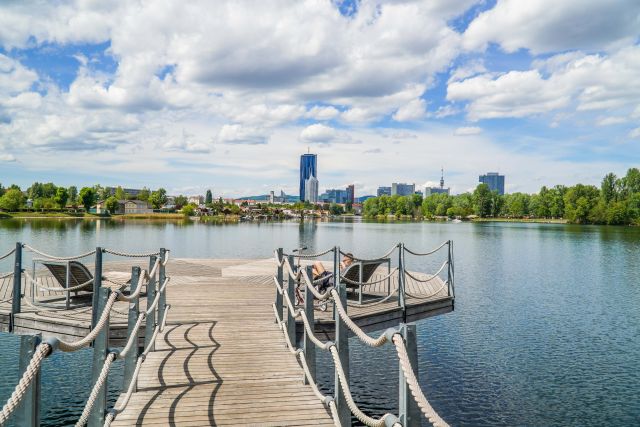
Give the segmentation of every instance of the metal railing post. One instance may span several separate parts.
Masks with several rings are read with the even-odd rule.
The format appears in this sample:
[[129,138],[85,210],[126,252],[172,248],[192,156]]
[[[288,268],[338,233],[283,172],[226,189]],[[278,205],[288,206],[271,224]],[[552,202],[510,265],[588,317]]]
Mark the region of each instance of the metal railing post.
[[[128,318],[127,339],[131,339],[131,337],[134,333],[133,345],[125,357],[124,363],[123,386],[123,390],[126,392],[131,382],[139,353],[138,332],[134,332],[135,325],[139,316],[139,297],[137,297],[129,303]],[[132,268],[130,287],[132,293],[134,293],[139,285],[140,268],[136,266]]]
[[405,279],[405,269],[404,248],[404,244],[400,243],[399,246],[399,251],[398,272],[399,270],[398,283],[399,288],[398,291],[398,306],[402,307],[403,315],[403,322],[406,314],[405,287],[406,286]]
[[[291,343],[297,348],[296,337],[296,326],[295,319],[290,311],[295,310],[295,306],[287,308],[287,333]],[[291,303],[295,305],[295,292],[296,280],[288,274],[288,285],[286,289],[287,294]],[[294,257],[290,255],[288,258],[288,261],[292,266],[293,264]]]
[[[25,395],[16,411],[14,421],[17,426],[35,427],[40,425],[40,406],[41,386],[40,375],[41,369],[39,369],[27,390]],[[38,333],[37,335],[20,335],[20,343],[19,378],[24,373],[32,358],[36,348],[42,340]]]
[[[305,360],[311,375],[311,381],[315,382],[316,378],[316,349],[315,345],[311,339],[309,334],[305,328],[304,335],[304,352]],[[315,322],[314,315],[314,296],[309,287],[310,286],[307,282],[305,292],[305,312],[311,331],[314,331]],[[313,278],[313,266],[307,266],[306,270],[308,278]],[[308,384],[306,377],[304,384]]]
[[[165,290],[160,293],[157,310],[157,324],[162,326],[166,305],[166,287]],[[161,247],[159,256],[160,258],[159,272],[159,276],[158,285],[159,289],[162,287],[166,278],[166,272],[165,267],[163,263],[166,258],[166,249]]]
[[448,248],[447,259],[447,292],[448,296],[451,296],[451,240],[448,240],[447,243]]
[[[66,264],[65,285],[67,289],[70,287],[71,280],[70,261],[67,261]],[[65,293],[65,306],[67,310],[70,308],[70,292],[68,291],[66,292]],[[35,278],[35,275],[31,276]],[[34,270],[35,272],[35,267]]]
[[[399,370],[399,418],[403,426],[421,426],[421,411],[412,395],[404,374],[400,365]],[[416,326],[415,324],[400,324],[400,331],[403,337],[409,358],[413,371],[419,380]]]
[[12,303],[9,332],[13,332],[15,328],[15,315],[21,312],[21,298],[22,294],[21,290],[22,274],[22,244],[17,241],[15,251],[14,274]]
[[[109,347],[109,317],[107,317],[106,323],[97,335],[93,343],[92,378],[92,384],[96,384],[99,378],[105,362]],[[108,385],[106,381],[100,389],[93,407],[89,415],[88,424],[89,427],[98,427],[103,426],[107,401],[107,393]],[[111,291],[107,288],[99,288],[97,308],[98,318],[101,316]]]
[[93,288],[92,301],[92,314],[91,329],[95,328],[97,322],[99,317],[97,310],[98,304],[99,292],[102,286],[102,260],[103,252],[101,247],[97,247],[95,255],[95,267]]
[[[349,373],[349,354],[348,329],[340,317],[338,310],[334,310],[335,334],[335,343],[338,351],[339,359],[345,374],[347,383],[349,383],[350,374]],[[351,426],[351,413],[346,401],[345,395],[340,384],[338,372],[336,368],[335,377],[335,398],[339,420],[342,426]],[[341,303],[345,310],[347,310],[346,285],[340,281],[340,249],[336,246],[334,254],[334,264],[333,269],[334,279],[334,283],[337,288],[338,295]]]
[[454,261],[453,242],[451,239],[449,242],[449,261],[450,281],[449,285],[450,289],[450,296],[454,298],[455,298],[455,287],[454,289],[455,281],[455,265]]
[[[283,300],[283,296],[277,290],[276,295],[275,305],[276,303],[276,309],[278,313],[279,319],[276,319],[276,324],[280,318],[282,320]],[[281,289],[284,289],[283,274],[284,266],[279,263],[277,271],[277,282]],[[283,259],[283,249],[278,247],[277,252],[278,261],[281,263]]]
[[[145,334],[144,347],[147,348],[151,341],[156,324],[155,325],[156,317],[154,313],[149,313],[146,318],[145,329]],[[147,310],[152,305],[155,298],[156,292],[156,274],[148,278],[147,291]],[[149,270],[149,274],[154,267],[157,258],[154,254],[150,257]],[[155,351],[155,345],[153,345],[150,351]]]

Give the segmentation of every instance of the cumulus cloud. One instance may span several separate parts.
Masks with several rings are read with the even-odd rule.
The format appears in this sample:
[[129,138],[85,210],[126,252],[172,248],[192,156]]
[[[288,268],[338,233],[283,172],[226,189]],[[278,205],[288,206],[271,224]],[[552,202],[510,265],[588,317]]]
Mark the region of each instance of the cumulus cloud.
[[508,52],[514,52],[521,48],[528,49],[535,53],[588,49],[604,49],[622,41],[631,42],[640,35],[640,3],[634,0],[612,0],[605,2],[594,0],[541,0],[524,2],[519,0],[500,0],[494,8],[484,12],[471,22],[464,34],[463,43],[467,49],[484,49],[490,41],[497,43]]
[[16,159],[12,154],[0,153],[0,162],[15,162],[16,160]]
[[216,137],[216,141],[226,144],[245,144],[252,145],[267,144],[269,138],[262,130],[237,124],[225,124],[220,130]]
[[629,137],[632,138],[640,138],[640,127],[633,129],[629,132]]
[[422,99],[416,99],[411,101],[397,110],[395,114],[393,115],[393,119],[399,122],[417,120],[421,119],[425,116],[426,102]]
[[476,135],[482,133],[482,128],[478,127],[460,127],[456,129],[455,128],[454,135],[459,136],[463,136]]
[[335,140],[338,136],[338,131],[332,127],[321,124],[313,124],[303,129],[300,135],[300,139],[304,142],[319,143],[329,143]]
[[339,110],[332,106],[314,106],[306,113],[306,117],[312,118],[316,120],[320,120],[324,121],[334,119],[340,114]]

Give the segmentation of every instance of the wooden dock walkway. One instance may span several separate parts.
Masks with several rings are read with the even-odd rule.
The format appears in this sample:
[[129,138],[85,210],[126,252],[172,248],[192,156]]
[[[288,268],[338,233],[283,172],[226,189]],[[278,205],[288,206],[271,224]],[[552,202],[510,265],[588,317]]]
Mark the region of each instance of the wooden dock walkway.
[[[174,261],[172,279],[176,281],[168,290],[167,298],[171,306],[165,331],[159,337],[155,351],[150,353],[142,365],[138,390],[132,397],[125,411],[118,415],[113,425],[178,425],[182,426],[207,425],[333,425],[330,415],[309,387],[302,384],[303,372],[295,358],[287,349],[282,333],[274,321],[272,305],[274,291],[270,276],[256,276],[219,277],[209,276],[179,276],[180,264],[189,264]],[[223,263],[209,267],[214,270]]]

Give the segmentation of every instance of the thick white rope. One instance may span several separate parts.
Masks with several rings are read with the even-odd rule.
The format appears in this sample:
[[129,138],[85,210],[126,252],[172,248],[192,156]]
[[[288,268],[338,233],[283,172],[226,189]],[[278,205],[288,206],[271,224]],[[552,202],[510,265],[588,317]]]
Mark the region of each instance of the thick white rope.
[[8,272],[10,273],[6,273],[2,275],[0,275],[0,279],[4,279],[10,277],[14,275],[14,272]]
[[3,426],[20,403],[26,393],[29,386],[37,374],[43,361],[49,354],[51,350],[51,345],[43,343],[36,348],[34,353],[18,384],[16,386],[12,394],[7,401],[0,412],[0,426]]
[[363,285],[369,285],[374,284],[381,283],[387,280],[393,276],[399,268],[395,267],[391,272],[385,276],[375,281],[361,282],[352,280],[342,275],[340,275],[340,279],[345,282],[350,284],[362,286]]
[[448,261],[445,261],[436,273],[433,274],[425,279],[419,279],[410,273],[409,271],[405,270],[405,274],[409,277],[413,279],[414,281],[424,283],[432,280],[435,278],[443,271],[444,267],[448,265]]
[[162,262],[162,266],[166,266],[169,260],[170,255],[170,250],[165,250],[165,257],[163,261]]
[[105,248],[104,247],[103,252],[111,254],[117,256],[135,258],[143,258],[160,255],[159,254],[159,252],[145,253],[130,253],[118,251],[110,249]]
[[361,304],[357,302],[347,300],[347,305],[351,307],[370,307],[385,303],[386,302],[393,297],[399,292],[399,288],[396,287],[393,292],[392,292],[388,295],[380,300],[376,300],[372,302],[364,302]]
[[432,407],[426,398],[419,384],[410,362],[405,345],[404,340],[400,334],[394,334],[392,340],[395,345],[398,355],[401,368],[411,392],[416,402],[429,422],[436,427],[448,427],[448,425],[437,413]]
[[145,358],[143,357],[138,357],[135,369],[132,376],[129,386],[125,395],[122,401],[118,406],[113,408],[107,415],[104,423],[104,427],[109,427],[116,416],[124,410],[128,404],[133,393],[135,389],[137,383],[140,370]]
[[[122,294],[124,293],[119,293],[118,300],[121,301],[133,301],[138,297],[141,292],[143,286],[147,286],[150,280],[150,276],[146,274],[146,270],[141,270],[139,277],[139,281],[136,290],[128,295]],[[146,283],[142,283],[142,280],[146,280]]]
[[132,331],[124,348],[120,352],[116,357],[120,359],[124,359],[137,340],[138,336],[137,335],[138,331],[146,317],[146,313],[140,313]]
[[59,349],[64,352],[70,352],[75,351],[88,345],[93,341],[98,334],[105,326],[110,315],[110,311],[118,296],[118,292],[111,292],[100,317],[94,328],[90,331],[88,335],[78,341],[72,342],[59,341]]
[[374,347],[379,347],[383,345],[387,342],[387,337],[385,333],[381,334],[378,338],[373,338],[368,335],[359,327],[355,324],[347,314],[345,309],[342,304],[338,293],[336,290],[332,290],[334,305],[340,317],[348,328],[353,331],[356,336],[363,342],[369,346]]
[[0,255],[0,260],[4,259],[10,256],[15,253],[15,248],[14,248],[7,253],[1,256]]
[[306,254],[298,253],[289,255],[287,254],[282,254],[285,256],[292,256],[296,258],[306,259],[311,258],[315,258],[320,257],[334,251],[335,248],[332,247],[322,252],[311,254]]
[[444,289],[447,284],[447,282],[443,281],[438,289],[430,294],[426,295],[415,295],[405,291],[405,295],[411,298],[422,300],[431,298],[437,295]]
[[157,292],[152,304],[150,305],[146,311],[146,314],[149,315],[155,308],[159,301],[161,295],[165,290],[166,286],[170,279],[170,277],[166,277],[164,282],[159,291]]
[[377,419],[371,417],[362,412],[354,401],[350,391],[348,382],[345,375],[343,368],[340,362],[338,351],[335,345],[331,345],[330,350],[338,376],[343,394],[347,404],[352,413],[364,424],[371,427],[386,427],[386,417],[396,417],[389,413],[388,413]]
[[325,292],[321,293],[315,288],[314,284],[319,283],[326,279],[328,277],[326,276],[313,282],[307,273],[306,269],[301,269],[302,273],[301,274],[306,286],[310,286],[309,290],[315,297],[317,299],[321,301],[324,300],[329,299],[331,295],[330,293],[330,289],[325,290]]
[[73,287],[65,288],[60,286],[56,287],[47,287],[40,283],[34,278],[31,275],[27,270],[24,270],[23,273],[25,276],[26,280],[35,286],[39,288],[47,291],[66,292],[70,292],[80,290],[85,288],[94,283],[94,279],[93,278],[81,284],[77,285]]
[[81,427],[85,425],[88,420],[91,411],[93,407],[98,396],[99,391],[103,387],[108,375],[109,370],[113,361],[116,357],[115,353],[108,353],[99,376],[96,382],[93,387],[86,404],[84,408],[81,416],[74,426]]
[[446,241],[434,249],[430,251],[423,253],[415,252],[405,247],[404,248],[405,251],[413,255],[418,256],[427,256],[432,254],[436,252],[449,243],[449,241]]
[[273,279],[274,283],[276,287],[277,292],[282,295],[284,291],[282,287],[280,285],[278,281],[277,277],[274,276]]
[[27,244],[23,244],[23,247],[28,250],[39,255],[51,260],[63,261],[67,261],[85,258],[92,255],[96,253],[95,249],[89,252],[82,254],[74,256],[64,257],[54,256],[40,251],[34,248]]

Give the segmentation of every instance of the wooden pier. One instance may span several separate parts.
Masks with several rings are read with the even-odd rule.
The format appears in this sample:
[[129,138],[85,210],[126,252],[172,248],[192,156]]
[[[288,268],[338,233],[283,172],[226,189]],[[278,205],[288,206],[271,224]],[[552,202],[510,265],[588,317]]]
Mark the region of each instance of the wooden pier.
[[[303,307],[287,308],[287,301],[292,301],[294,287],[308,262],[304,261],[296,268],[288,260],[264,259],[176,259],[160,264],[152,257],[151,264],[161,265],[160,279],[147,278],[146,288],[154,283],[150,299],[133,296],[138,308],[118,296],[110,307],[105,301],[112,291],[102,289],[103,302],[97,306],[99,313],[111,312],[108,326],[96,338],[94,354],[100,355],[101,362],[93,367],[94,390],[99,387],[101,374],[119,354],[111,349],[135,341],[144,353],[130,351],[125,362],[125,383],[122,395],[111,412],[89,399],[86,416],[90,426],[101,425],[108,413],[106,425],[263,425],[350,425],[351,415],[342,386],[336,383],[336,400],[322,394],[315,384],[315,358],[302,318],[310,319],[317,344],[348,365],[348,336],[395,327],[387,338],[368,338],[378,346],[390,341],[405,348],[405,368],[411,371],[417,364],[414,326],[405,323],[453,310],[452,267],[445,282],[436,274],[408,273],[402,267],[390,272],[379,266],[366,289],[364,303],[360,304],[355,297],[347,299],[343,282],[327,301],[326,310],[310,308],[314,301],[308,289]],[[0,330],[8,330],[9,320],[13,315],[13,333],[40,334],[49,347],[56,341],[45,341],[49,336],[75,342],[92,333],[91,307],[77,307],[66,310],[41,309],[27,303],[34,297],[40,303],[64,305],[63,292],[41,290],[32,295],[26,280],[22,284],[22,312],[11,314],[12,277],[0,279]],[[369,423],[399,423],[403,425],[419,425],[419,410],[409,397],[409,378],[401,376],[400,401],[404,402],[398,418],[391,414]],[[133,258],[126,261],[98,263],[104,277],[116,272],[132,271],[132,266],[146,267],[143,260]],[[54,286],[53,279],[40,270],[37,278],[48,287]],[[344,316],[348,306],[349,329],[336,313],[342,310]],[[430,411],[437,416],[428,403],[421,409],[428,419]],[[148,305],[146,331],[141,321]],[[156,305],[155,292],[162,296],[162,304]],[[137,359],[139,373],[131,373]],[[341,374],[348,385],[348,370]],[[449,261],[442,265],[452,265],[450,244]],[[161,310],[165,299],[170,308]],[[140,312],[138,329],[133,328]],[[366,415],[353,412],[360,419]],[[417,384],[417,372],[412,381]]]

